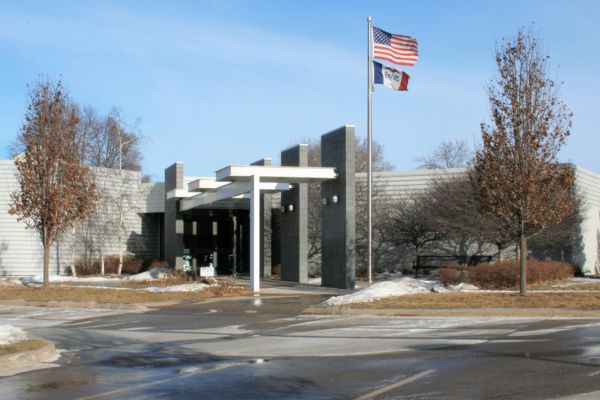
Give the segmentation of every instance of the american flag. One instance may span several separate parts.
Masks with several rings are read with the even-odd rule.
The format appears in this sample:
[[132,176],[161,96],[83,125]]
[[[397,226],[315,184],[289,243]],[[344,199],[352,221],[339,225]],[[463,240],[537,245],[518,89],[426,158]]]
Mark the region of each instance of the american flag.
[[414,66],[418,59],[418,51],[417,42],[414,38],[407,36],[395,34],[391,34],[373,26],[372,30],[373,40],[373,58],[382,60],[386,60],[399,65],[408,66]]

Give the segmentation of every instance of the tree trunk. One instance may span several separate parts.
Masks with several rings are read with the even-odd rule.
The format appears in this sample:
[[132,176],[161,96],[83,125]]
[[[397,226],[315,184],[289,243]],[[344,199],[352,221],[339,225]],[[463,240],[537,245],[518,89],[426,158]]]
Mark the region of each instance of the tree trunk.
[[119,254],[118,275],[120,276],[122,272],[123,263],[122,240],[122,229],[123,211],[123,207],[122,200],[119,205],[119,223],[117,229],[118,227],[118,250]]
[[47,288],[49,284],[49,268],[50,250],[51,244],[44,241],[43,245],[44,249],[43,271],[43,288]]
[[103,218],[102,220],[101,233],[100,254],[100,264],[101,272],[100,270],[101,275],[105,275],[105,270],[104,249],[104,244],[105,240],[104,225]]
[[498,256],[498,261],[504,261],[505,259],[505,251],[504,247],[500,244],[497,244]]
[[523,231],[520,234],[519,254],[520,268],[520,295],[524,297],[527,293],[526,284],[526,269],[527,247],[527,240]]
[[73,277],[76,277],[75,260],[75,246],[76,242],[75,237],[76,231],[74,226],[72,229],[71,235],[72,233],[71,240],[71,261],[70,265],[71,273]]

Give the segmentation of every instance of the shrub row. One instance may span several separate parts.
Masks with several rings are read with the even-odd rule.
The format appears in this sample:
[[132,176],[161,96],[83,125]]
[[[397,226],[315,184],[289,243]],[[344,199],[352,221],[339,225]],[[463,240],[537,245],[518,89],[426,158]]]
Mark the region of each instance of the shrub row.
[[[483,263],[475,266],[467,267],[451,267],[440,269],[440,277],[443,284],[447,286],[464,282],[473,284],[483,289],[513,289],[518,287],[520,278],[519,267],[518,261],[509,260],[490,263]],[[567,263],[556,261],[548,261],[528,260],[526,273],[527,277],[527,284],[537,284],[553,282],[569,278],[574,276],[576,271],[574,267]]]
[[[136,274],[157,267],[166,267],[167,265],[165,261],[160,261],[153,257],[141,256],[124,255],[122,273],[125,274]],[[101,265],[100,258],[92,261],[88,260],[81,260],[75,264],[77,275],[93,275],[100,274],[101,270]],[[115,274],[118,272],[119,256],[117,255],[111,255],[104,258],[105,274]]]

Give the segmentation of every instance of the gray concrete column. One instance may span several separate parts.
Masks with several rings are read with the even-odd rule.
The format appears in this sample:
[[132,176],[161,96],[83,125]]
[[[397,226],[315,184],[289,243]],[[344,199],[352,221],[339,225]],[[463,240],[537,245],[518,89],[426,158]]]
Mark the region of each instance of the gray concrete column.
[[346,289],[353,289],[355,284],[355,265],[356,259],[355,246],[355,126],[345,126],[326,134],[321,137],[321,166],[326,167],[334,167],[338,175],[336,179],[321,182],[321,197],[326,199],[326,204],[321,204],[321,228],[322,286]]
[[[261,224],[260,228],[261,234],[261,256],[260,254],[261,264],[260,273],[261,277],[271,278],[271,269],[272,265],[271,252],[272,235],[271,228],[272,200],[272,194],[261,193],[260,197],[261,209],[260,213],[261,215]],[[272,165],[272,160],[269,158],[265,158],[250,164],[257,166],[268,166]]]
[[167,200],[167,193],[172,190],[184,188],[183,179],[183,163],[178,162],[165,169],[164,194],[165,192],[164,205],[164,252],[165,260],[169,265],[177,270],[181,270],[183,266],[183,246],[184,224],[182,213],[179,210],[179,200],[172,198]]
[[[281,229],[281,279],[286,281],[301,282],[308,282],[308,262],[307,258],[308,252],[308,184],[294,184],[292,190],[282,192],[281,203],[285,210],[282,216]],[[301,144],[282,151],[281,156],[281,166],[308,166],[308,145]],[[293,211],[289,210],[289,205],[293,205]]]

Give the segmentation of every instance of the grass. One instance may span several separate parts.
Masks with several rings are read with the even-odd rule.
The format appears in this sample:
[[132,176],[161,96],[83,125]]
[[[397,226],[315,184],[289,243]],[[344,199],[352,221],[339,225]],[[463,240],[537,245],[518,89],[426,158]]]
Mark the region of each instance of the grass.
[[30,340],[26,340],[6,345],[0,345],[0,357],[3,356],[24,352],[41,348],[45,346],[48,343],[42,340],[35,339]]
[[588,310],[600,310],[600,292],[582,292],[576,293],[571,292],[567,293],[529,293],[526,297],[515,293],[424,293],[384,299],[369,303],[360,303],[348,304],[343,307],[362,309],[372,308],[377,309],[393,308],[410,309],[449,309],[482,308],[558,308]]
[[138,290],[127,290],[107,288],[93,288],[81,286],[73,286],[51,285],[46,289],[39,287],[0,287],[0,300],[10,300],[21,299],[27,301],[38,301],[43,302],[56,301],[119,303],[134,303],[176,301],[190,301],[215,297],[226,297],[252,294],[248,289],[235,286],[226,282],[221,282],[221,286],[210,287],[200,291],[192,292],[179,292],[155,293]]

